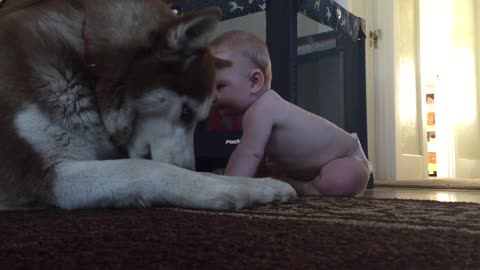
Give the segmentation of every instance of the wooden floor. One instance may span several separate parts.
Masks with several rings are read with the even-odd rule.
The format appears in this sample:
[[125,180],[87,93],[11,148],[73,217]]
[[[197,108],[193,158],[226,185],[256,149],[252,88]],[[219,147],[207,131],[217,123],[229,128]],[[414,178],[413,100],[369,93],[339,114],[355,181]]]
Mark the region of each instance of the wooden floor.
[[377,180],[375,182],[375,187],[383,187],[406,188],[416,188],[439,189],[452,189],[475,190],[480,190],[480,179],[459,179],[461,178],[451,179],[432,178],[427,180],[397,180],[393,181]]
[[467,202],[480,203],[480,190],[472,190],[450,189],[442,189],[420,188],[409,188],[387,187],[377,187],[368,190],[360,197],[371,198],[386,198],[407,199],[430,200],[440,201],[447,202]]

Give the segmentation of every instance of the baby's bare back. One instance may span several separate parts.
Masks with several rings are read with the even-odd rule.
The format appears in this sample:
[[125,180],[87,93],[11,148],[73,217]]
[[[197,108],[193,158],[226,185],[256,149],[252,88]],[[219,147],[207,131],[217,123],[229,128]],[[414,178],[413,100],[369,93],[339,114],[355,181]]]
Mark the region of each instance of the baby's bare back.
[[325,119],[319,116],[309,112],[282,99],[278,94],[270,90],[263,95],[255,105],[259,105],[266,109],[264,117],[268,115],[272,117],[273,127],[270,138],[266,147],[265,153],[276,165],[285,170],[288,175],[300,179],[308,180],[316,175],[320,168],[330,161],[336,159],[348,156],[355,150],[358,145],[357,139],[342,129]]

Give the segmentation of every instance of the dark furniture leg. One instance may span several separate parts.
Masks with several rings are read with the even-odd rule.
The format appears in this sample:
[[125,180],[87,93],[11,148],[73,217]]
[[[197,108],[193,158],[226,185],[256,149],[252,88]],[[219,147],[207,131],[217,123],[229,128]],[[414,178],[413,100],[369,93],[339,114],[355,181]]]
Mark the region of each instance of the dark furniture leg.
[[285,99],[290,101],[296,104],[297,72],[297,21],[297,0],[266,0],[267,7],[266,12],[266,39],[272,63],[272,88],[281,96]]

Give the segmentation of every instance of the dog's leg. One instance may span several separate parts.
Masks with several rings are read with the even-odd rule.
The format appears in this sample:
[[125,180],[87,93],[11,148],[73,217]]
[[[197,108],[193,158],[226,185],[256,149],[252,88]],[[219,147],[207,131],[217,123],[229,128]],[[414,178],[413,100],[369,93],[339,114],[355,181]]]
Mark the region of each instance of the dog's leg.
[[167,164],[146,160],[131,159],[129,160],[86,161],[66,161],[57,165],[55,170],[57,177],[53,191],[54,199],[53,203],[58,207],[70,209],[92,207],[168,205],[182,207],[221,210],[227,210],[238,209],[257,204],[262,204],[277,201],[284,202],[296,197],[296,193],[290,185],[274,179],[266,179],[232,178],[203,173],[198,173]]

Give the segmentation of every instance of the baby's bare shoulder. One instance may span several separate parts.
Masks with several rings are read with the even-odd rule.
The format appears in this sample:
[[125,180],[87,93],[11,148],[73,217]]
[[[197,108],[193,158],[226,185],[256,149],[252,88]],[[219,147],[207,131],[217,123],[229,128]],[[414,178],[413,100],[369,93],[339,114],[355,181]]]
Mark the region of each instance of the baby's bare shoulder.
[[253,103],[244,114],[243,119],[244,125],[263,125],[267,127],[276,125],[276,122],[278,122],[278,117],[284,110],[281,106],[285,106],[277,99],[282,98],[275,93],[271,94],[272,90],[266,92]]
[[262,96],[258,98],[255,102],[250,108],[251,114],[259,115],[263,115],[266,117],[276,118],[276,116],[280,114],[286,110],[284,110],[286,101],[282,99],[279,95],[272,90],[267,90]]

